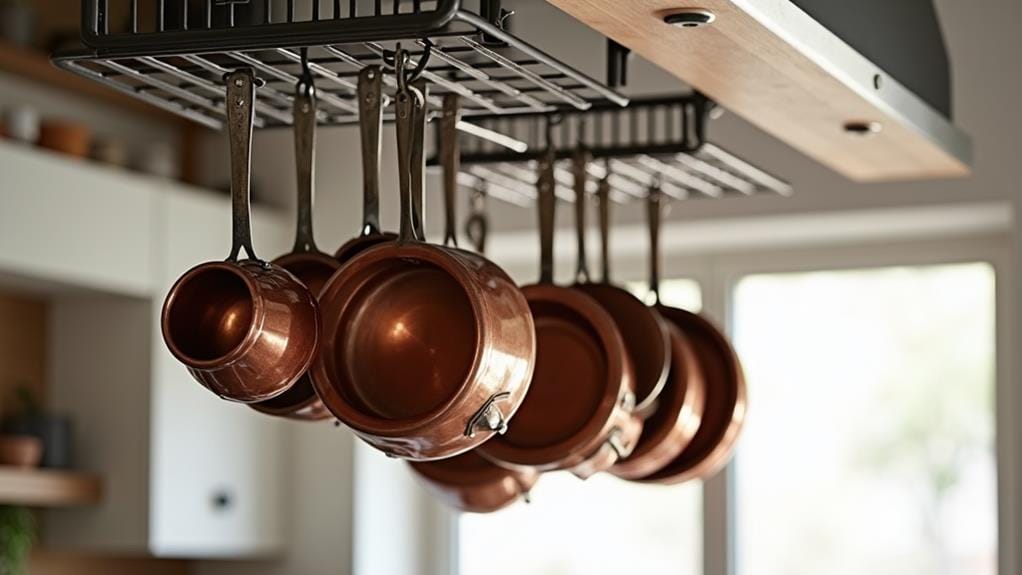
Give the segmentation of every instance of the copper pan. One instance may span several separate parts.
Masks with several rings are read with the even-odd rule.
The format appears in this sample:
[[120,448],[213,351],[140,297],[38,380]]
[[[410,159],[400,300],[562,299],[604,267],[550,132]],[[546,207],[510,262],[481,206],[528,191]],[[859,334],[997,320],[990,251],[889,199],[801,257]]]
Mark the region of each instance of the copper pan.
[[448,459],[428,462],[414,462],[409,465],[420,480],[432,493],[449,506],[460,511],[476,513],[491,513],[505,508],[522,499],[527,499],[529,493],[539,478],[539,472],[527,468],[512,470],[501,467],[487,460],[474,451]]
[[[576,288],[597,300],[611,316],[622,336],[635,373],[636,413],[645,418],[653,412],[658,397],[666,383],[671,365],[671,340],[666,324],[658,313],[628,291],[612,284],[610,279],[609,248],[609,183],[605,178],[600,184],[599,195],[602,267],[602,282],[590,282],[588,270],[580,265]],[[580,185],[582,192],[576,191],[576,196],[584,199],[576,202],[576,218],[584,222],[585,214],[585,182],[587,175],[588,154],[583,149],[575,153],[573,170],[577,189]],[[580,246],[584,246],[585,225],[578,228]],[[579,260],[581,264],[585,263],[584,248]]]
[[[163,337],[172,354],[186,365],[195,379],[222,398],[243,403],[250,403],[274,398],[289,390],[308,368],[317,346],[319,317],[315,298],[301,282],[281,267],[258,259],[252,250],[249,198],[253,112],[256,79],[250,69],[242,69],[227,75],[227,122],[231,151],[233,226],[233,247],[227,261],[203,263],[188,271],[175,283],[165,301],[161,318]],[[238,261],[242,248],[249,258]]]
[[374,246],[396,239],[396,234],[381,231],[379,219],[379,183],[382,116],[382,87],[383,73],[379,66],[372,65],[362,69],[358,77],[357,94],[359,106],[361,143],[363,170],[363,216],[362,227],[358,236],[344,243],[336,252],[334,257],[343,264],[362,252]]
[[735,351],[721,331],[711,322],[699,315],[659,303],[659,230],[661,211],[661,193],[654,188],[648,196],[651,244],[651,289],[657,301],[656,308],[664,318],[678,328],[692,345],[702,371],[705,384],[705,405],[698,430],[680,453],[675,458],[659,469],[638,479],[639,481],[666,484],[677,484],[692,479],[705,479],[715,474],[729,461],[743,425],[747,409],[745,381],[743,371]]
[[529,394],[505,435],[494,439],[480,448],[480,454],[499,464],[513,468],[530,467],[543,471],[568,469],[583,479],[610,467],[619,459],[628,456],[641,431],[641,422],[631,414],[634,406],[633,372],[622,338],[612,318],[596,300],[577,289],[556,286],[553,282],[553,247],[555,198],[552,148],[541,158],[538,184],[541,248],[541,274],[539,283],[523,288],[535,321],[538,346],[536,368]]
[[[289,271],[316,296],[326,282],[340,266],[339,262],[331,256],[320,251],[315,245],[312,217],[313,198],[316,113],[315,93],[310,77],[306,77],[297,87],[294,102],[295,151],[297,178],[297,220],[295,244],[291,252],[276,259],[272,262]],[[252,404],[253,408],[263,413],[299,420],[313,421],[327,419],[331,417],[316,394],[309,376],[306,372],[287,392],[272,399]]]
[[411,147],[424,145],[415,124],[427,121],[423,95],[409,86],[402,70],[408,54],[400,49],[397,54],[399,89],[396,100],[401,211],[399,240],[377,246],[355,257],[329,281],[320,297],[325,321],[319,355],[312,371],[314,384],[327,409],[369,443],[392,456],[416,460],[431,460],[455,456],[478,446],[503,429],[521,405],[529,386],[535,359],[535,332],[527,301],[503,270],[475,253],[425,244],[415,231],[422,228],[413,221],[412,158],[419,156]]

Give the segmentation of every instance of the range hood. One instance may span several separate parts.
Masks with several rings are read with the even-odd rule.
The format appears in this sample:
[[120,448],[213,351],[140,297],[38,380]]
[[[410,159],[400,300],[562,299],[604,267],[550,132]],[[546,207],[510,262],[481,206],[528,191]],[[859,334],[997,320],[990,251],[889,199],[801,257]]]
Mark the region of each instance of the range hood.
[[963,177],[970,173],[971,141],[951,120],[950,69],[936,13],[930,0],[716,0],[547,0],[554,5],[689,84],[728,109],[810,157],[855,181],[869,182]]

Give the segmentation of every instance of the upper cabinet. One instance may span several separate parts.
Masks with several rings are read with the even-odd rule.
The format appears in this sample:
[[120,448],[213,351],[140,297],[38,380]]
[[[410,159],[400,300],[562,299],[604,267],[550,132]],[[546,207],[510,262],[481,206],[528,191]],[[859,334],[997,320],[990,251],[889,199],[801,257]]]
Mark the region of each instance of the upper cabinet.
[[[286,423],[260,415],[244,406],[221,401],[197,384],[165,348],[160,329],[160,310],[167,291],[179,274],[201,261],[225,259],[231,245],[229,198],[0,142],[0,173],[5,174],[0,201],[0,277],[36,289],[50,295],[48,392],[52,409],[71,415],[75,428],[75,466],[100,475],[104,482],[104,501],[93,507],[48,512],[43,539],[50,548],[179,558],[268,556],[284,551],[285,460]],[[272,211],[256,209],[253,214],[254,239],[261,255],[271,258],[290,247],[291,221]]]

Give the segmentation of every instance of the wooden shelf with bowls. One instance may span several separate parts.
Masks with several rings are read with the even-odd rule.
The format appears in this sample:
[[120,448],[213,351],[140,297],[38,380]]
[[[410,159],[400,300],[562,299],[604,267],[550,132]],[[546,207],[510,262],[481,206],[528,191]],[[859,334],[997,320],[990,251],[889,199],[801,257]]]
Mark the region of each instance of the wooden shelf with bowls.
[[0,467],[0,504],[25,505],[35,507],[60,507],[93,505],[101,501],[103,491],[101,478],[94,475],[77,472],[7,467]]

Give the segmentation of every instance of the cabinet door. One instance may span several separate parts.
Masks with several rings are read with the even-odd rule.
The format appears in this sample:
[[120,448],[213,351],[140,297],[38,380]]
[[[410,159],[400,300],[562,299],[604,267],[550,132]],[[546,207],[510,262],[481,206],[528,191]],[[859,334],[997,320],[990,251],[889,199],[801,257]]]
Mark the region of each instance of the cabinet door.
[[[151,494],[149,523],[151,552],[162,557],[240,557],[273,554],[282,551],[285,465],[285,424],[240,405],[222,401],[193,381],[182,366],[168,353],[160,335],[154,336],[150,482]],[[153,302],[154,329],[159,330],[159,311],[166,293],[179,275],[199,262],[224,259],[230,248],[230,208],[228,198],[177,190],[160,196],[159,229],[156,258],[162,271]],[[287,245],[288,227],[278,214],[258,212],[254,216],[255,245],[263,257],[273,257]]]

